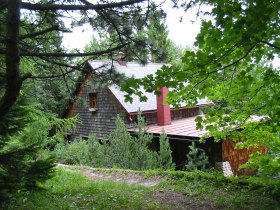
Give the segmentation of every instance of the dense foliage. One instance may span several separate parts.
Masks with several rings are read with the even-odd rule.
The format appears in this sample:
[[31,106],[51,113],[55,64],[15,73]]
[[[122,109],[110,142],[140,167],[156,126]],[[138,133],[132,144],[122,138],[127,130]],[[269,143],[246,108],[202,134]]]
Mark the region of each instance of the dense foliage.
[[[67,82],[68,75],[76,71],[82,71],[85,61],[91,59],[96,59],[100,56],[110,56],[117,52],[121,51],[126,54],[130,49],[130,45],[145,46],[143,42],[134,35],[145,26],[150,9],[150,3],[145,0],[132,0],[117,2],[108,0],[98,4],[95,4],[85,0],[72,1],[64,0],[56,1],[34,0],[30,1],[14,0],[9,1],[3,0],[0,4],[1,13],[0,18],[2,23],[0,33],[0,56],[1,63],[0,70],[2,77],[3,83],[1,87],[0,110],[0,117],[4,116],[15,103],[20,94],[24,84],[31,79],[49,79],[57,80],[58,77]],[[73,28],[82,26],[89,23],[93,31],[102,31],[103,34],[115,34],[114,39],[108,39],[106,50],[96,48],[92,51],[83,53],[78,51],[69,52],[61,47],[61,39],[64,33],[70,32]],[[76,57],[84,57],[79,62],[75,63]],[[55,93],[51,95],[57,97]],[[61,88],[62,86],[56,85]]]
[[[134,61],[144,63],[150,62],[155,63],[170,63],[179,58],[182,54],[183,50],[179,46],[175,45],[173,41],[168,37],[168,31],[166,23],[166,12],[162,9],[157,6],[155,2],[151,2],[149,15],[146,19],[145,24],[138,30],[133,31],[131,35],[133,40],[136,41],[129,46],[130,47],[119,50],[119,52],[114,55],[104,55],[99,57],[99,59],[109,60],[113,58],[122,62]],[[118,35],[116,31],[105,32],[103,28],[101,28],[93,35],[91,43],[87,44],[85,48],[86,52],[105,50],[109,48],[112,42],[116,42],[118,38]]]
[[[216,140],[226,139],[227,135],[234,140],[243,139],[238,144],[240,148],[256,147],[263,146],[269,151],[265,154],[254,153],[250,162],[253,168],[259,168],[262,174],[275,176],[280,170],[280,141],[279,137],[280,119],[279,99],[280,93],[280,86],[279,63],[277,67],[272,65],[274,58],[279,58],[280,42],[279,28],[280,24],[280,2],[276,0],[248,0],[226,1],[219,0],[199,1],[183,1],[176,1],[178,7],[182,6],[186,10],[195,5],[206,4],[212,9],[202,21],[201,31],[196,38],[195,47],[192,51],[186,51],[179,64],[171,66],[165,66],[157,72],[156,76],[150,76],[141,80],[130,80],[123,88],[130,94],[135,93],[140,95],[139,86],[143,85],[146,90],[157,92],[158,88],[163,86],[174,88],[168,95],[168,102],[175,105],[185,102],[190,106],[195,105],[198,99],[207,98],[215,104],[203,117],[197,117],[197,128],[209,130],[209,136],[214,136]],[[252,122],[251,117],[255,115],[264,118],[258,122]]]
[[172,161],[171,151],[169,143],[169,140],[165,134],[160,135],[160,151],[158,152],[150,150],[148,145],[152,143],[153,136],[146,133],[146,126],[143,118],[139,115],[138,120],[137,129],[139,129],[138,135],[134,137],[128,132],[125,124],[119,116],[116,120],[116,129],[111,132],[108,138],[100,141],[92,134],[86,141],[82,139],[77,139],[70,143],[65,144],[62,142],[55,147],[54,153],[60,161],[70,164],[78,164],[101,168],[103,167],[108,168],[115,168],[139,170],[143,170],[160,168],[166,170],[174,168],[174,164]]
[[[61,0],[57,1],[41,0],[24,1],[18,0],[0,1],[0,18],[1,22],[0,29],[0,180],[1,198],[13,191],[35,187],[37,181],[41,181],[49,178],[54,164],[52,157],[48,157],[47,153],[42,152],[45,147],[54,148],[60,129],[73,121],[61,121],[49,113],[62,114],[66,103],[71,95],[75,81],[79,75],[79,71],[83,71],[84,62],[89,59],[95,59],[102,55],[111,55],[116,51],[129,47],[131,43],[137,43],[137,40],[133,39],[132,32],[137,31],[144,25],[149,4],[141,4],[145,0],[131,0],[119,2],[111,1],[104,1],[100,4],[94,4],[84,0],[75,1]],[[74,27],[81,26],[87,23],[91,24],[93,30],[100,29],[105,33],[115,31],[117,35],[115,40],[107,40],[111,41],[106,49],[92,51],[84,53],[78,52],[69,52],[61,46],[63,34],[71,31]],[[86,59],[76,61],[75,57],[82,57]]]
[[[37,187],[37,182],[46,180],[52,176],[52,172],[54,165],[54,157],[44,150],[62,138],[66,130],[72,128],[77,121],[74,119],[65,121],[58,119],[52,114],[47,114],[41,111],[35,106],[27,105],[25,100],[21,98],[5,118],[0,120],[1,129],[0,134],[0,202],[9,198],[11,193],[21,190],[33,189]],[[54,135],[50,135],[51,128],[55,130]]]

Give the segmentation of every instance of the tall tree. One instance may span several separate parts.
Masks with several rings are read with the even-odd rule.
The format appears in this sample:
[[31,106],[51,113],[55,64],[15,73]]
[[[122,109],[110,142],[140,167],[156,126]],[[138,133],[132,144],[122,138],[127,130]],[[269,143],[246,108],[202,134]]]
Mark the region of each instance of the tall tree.
[[[162,8],[158,9],[155,9],[151,14],[148,21],[148,25],[146,31],[148,42],[148,50],[150,55],[150,59],[152,62],[159,63],[169,63],[177,59],[181,55],[182,51],[183,50],[179,48],[181,47],[176,46],[168,36],[169,34],[168,29],[166,24],[166,12],[164,12]],[[151,6],[156,8],[156,4],[152,4]]]
[[[118,56],[122,59],[126,61],[139,61],[143,63],[149,62],[160,63],[169,63],[179,58],[183,51],[181,47],[177,46],[169,39],[168,34],[169,33],[166,24],[166,14],[164,10],[157,6],[155,2],[151,2],[150,7],[150,11],[149,15],[146,20],[145,25],[140,25],[139,30],[135,31],[131,34],[131,39],[135,40],[131,45],[126,47],[121,50]],[[117,39],[118,35],[116,31],[112,31],[108,34],[101,30],[94,34],[92,42],[86,46],[86,51],[91,51],[97,49],[106,49],[112,41]],[[105,56],[101,57],[105,59],[111,59]]]
[[[156,76],[138,80],[138,85],[134,82],[127,82],[131,86],[126,88],[130,93],[135,92],[140,95],[137,89],[139,85],[150,88],[154,87],[155,92],[160,85],[174,88],[169,95],[169,103],[177,104],[183,101],[190,105],[196,104],[197,99],[207,97],[215,103],[213,109],[208,112],[204,118],[197,118],[199,129],[203,126],[218,139],[223,139],[227,136],[237,140],[241,135],[243,140],[239,145],[242,149],[251,146],[257,147],[263,145],[270,151],[264,155],[254,154],[251,163],[270,174],[280,171],[280,141],[279,137],[280,127],[280,109],[279,105],[280,87],[279,67],[272,66],[273,59],[280,56],[280,2],[276,0],[240,0],[232,1],[210,0],[208,1],[174,1],[178,7],[182,6],[186,10],[198,4],[199,8],[203,4],[209,5],[212,11],[207,14],[211,16],[203,20],[200,32],[196,38],[194,51],[186,51],[182,59],[182,65],[176,66],[164,67],[157,72]],[[252,115],[262,116],[266,119],[256,123],[249,120]],[[242,129],[237,131],[236,127]]]
[[[81,70],[84,63],[79,63],[75,65],[70,62],[74,57],[86,57],[89,59],[93,59],[105,54],[109,54],[128,46],[134,41],[131,37],[132,32],[140,28],[145,24],[149,2],[145,0],[130,0],[117,2],[108,0],[95,4],[85,0],[71,1],[62,0],[58,1],[46,0],[20,1],[22,0],[6,0],[0,2],[1,17],[2,23],[5,23],[6,29],[0,31],[0,53],[1,59],[5,60],[4,65],[1,66],[1,73],[5,78],[5,84],[4,89],[1,89],[0,110],[0,119],[6,114],[15,103],[19,95],[24,81],[31,78],[54,78],[65,75],[76,70]],[[64,33],[70,30],[63,25],[63,18],[71,19],[73,27],[79,25],[79,26],[89,22],[93,28],[101,28],[105,31],[115,31],[118,37],[112,41],[107,49],[99,51],[83,53],[77,52],[69,53],[53,42]],[[35,73],[23,67],[22,62],[27,59],[32,61],[37,69],[43,70]],[[59,74],[52,71],[52,66],[59,66],[65,68]]]
[[[60,94],[67,91],[67,85],[63,85],[61,81],[68,81],[72,76],[77,77],[76,72],[84,71],[83,67],[85,60],[97,58],[102,55],[109,55],[135,42],[131,37],[132,32],[141,28],[145,24],[149,2],[145,0],[107,1],[101,1],[95,4],[89,2],[85,0],[33,0],[29,1],[13,0],[1,0],[0,5],[0,18],[1,22],[0,29],[0,202],[7,199],[10,193],[19,190],[36,187],[36,182],[45,180],[50,177],[54,163],[53,158],[43,153],[43,149],[63,135],[75,122],[66,120],[60,120],[49,113],[40,110],[56,112],[58,105],[52,105],[54,101],[62,100]],[[90,23],[93,29],[102,29],[105,34],[115,30],[117,36],[109,43],[105,49],[87,52],[68,52],[61,47],[62,34],[70,31],[71,27],[80,26],[86,23]],[[71,20],[70,28],[66,28],[65,19]],[[85,57],[76,63],[75,61],[77,57]],[[41,101],[43,106],[37,107]],[[48,81],[43,83],[37,80]],[[50,97],[56,97],[53,101]]]

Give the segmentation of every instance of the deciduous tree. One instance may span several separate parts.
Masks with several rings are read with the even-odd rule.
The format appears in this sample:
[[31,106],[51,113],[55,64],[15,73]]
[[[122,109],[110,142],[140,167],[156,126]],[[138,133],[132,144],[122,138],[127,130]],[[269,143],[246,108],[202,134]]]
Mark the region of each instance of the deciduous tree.
[[[137,90],[140,85],[151,91],[151,86],[155,92],[160,86],[166,86],[174,89],[169,93],[168,102],[176,105],[183,101],[191,106],[197,103],[197,99],[207,98],[216,104],[204,117],[197,117],[197,128],[205,127],[209,131],[209,135],[215,136],[217,140],[224,139],[228,136],[235,140],[242,136],[243,141],[239,143],[240,148],[265,146],[269,152],[264,155],[254,154],[251,164],[272,174],[280,170],[280,142],[279,138],[280,118],[280,81],[279,68],[272,65],[274,59],[280,56],[280,2],[276,0],[238,0],[234,1],[210,0],[208,1],[174,1],[178,7],[182,6],[186,10],[196,5],[208,4],[212,9],[208,17],[202,21],[201,30],[196,39],[194,51],[186,51],[182,59],[181,65],[165,66],[157,72],[156,76],[150,76],[136,82],[129,81],[125,89],[130,93],[142,94]],[[249,122],[252,115],[262,116],[264,119],[259,122]]]

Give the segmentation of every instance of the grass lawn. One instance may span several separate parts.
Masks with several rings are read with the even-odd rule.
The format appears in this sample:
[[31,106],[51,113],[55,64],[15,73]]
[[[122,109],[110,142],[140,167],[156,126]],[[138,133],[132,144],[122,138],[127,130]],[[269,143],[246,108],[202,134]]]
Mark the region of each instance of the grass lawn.
[[[266,188],[256,183],[254,184],[238,179],[229,180],[214,172],[188,172],[168,172],[146,171],[141,174],[145,177],[160,176],[164,177],[158,185],[151,187],[143,186],[139,184],[129,184],[112,180],[96,180],[90,179],[82,174],[79,170],[73,171],[67,171],[61,168],[56,168],[54,177],[45,183],[40,184],[41,189],[39,191],[27,192],[18,192],[11,200],[2,207],[4,209],[67,209],[280,209],[280,204],[276,201],[277,195],[277,186],[280,182],[271,183],[272,187]],[[101,171],[106,174],[114,173],[114,169],[107,171]],[[129,172],[124,172],[124,177],[128,175]],[[272,194],[274,189],[274,197]]]

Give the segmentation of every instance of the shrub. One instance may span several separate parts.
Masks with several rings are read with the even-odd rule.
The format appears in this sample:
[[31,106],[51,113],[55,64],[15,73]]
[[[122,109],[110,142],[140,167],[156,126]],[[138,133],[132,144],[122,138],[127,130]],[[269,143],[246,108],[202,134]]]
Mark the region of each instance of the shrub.
[[80,138],[77,139],[76,139],[70,144],[66,144],[62,143],[56,146],[54,150],[54,152],[59,160],[63,160],[63,162],[70,164],[86,164],[89,162],[88,153],[88,146],[86,141]]
[[152,142],[153,136],[146,133],[147,127],[143,118],[139,114],[137,127],[138,131],[137,137],[132,137],[128,131],[126,126],[122,119],[118,116],[116,120],[116,129],[111,132],[107,140],[101,140],[101,144],[94,134],[90,135],[87,141],[76,139],[71,144],[66,143],[58,144],[55,148],[54,152],[59,159],[66,163],[88,165],[93,167],[122,168],[124,169],[141,170],[161,168],[165,170],[175,167],[172,161],[170,146],[166,134],[163,134],[160,138],[160,149],[159,153],[148,149],[148,145]]
[[108,148],[109,150],[108,141],[104,140],[100,141],[102,142],[100,143],[95,134],[90,134],[88,140],[88,160],[89,158],[88,164],[89,166],[98,167],[103,167],[108,166],[111,164],[109,163],[111,159],[109,155]]
[[169,140],[166,133],[163,132],[160,136],[160,145],[159,158],[160,168],[164,169],[162,170],[172,169],[176,166],[175,165],[172,161],[172,152],[170,148]]
[[201,149],[196,147],[194,142],[191,143],[193,144],[189,146],[190,150],[188,154],[187,155],[187,159],[186,170],[190,171],[195,170],[204,170],[206,166],[208,163],[208,158],[205,154],[205,152]]

